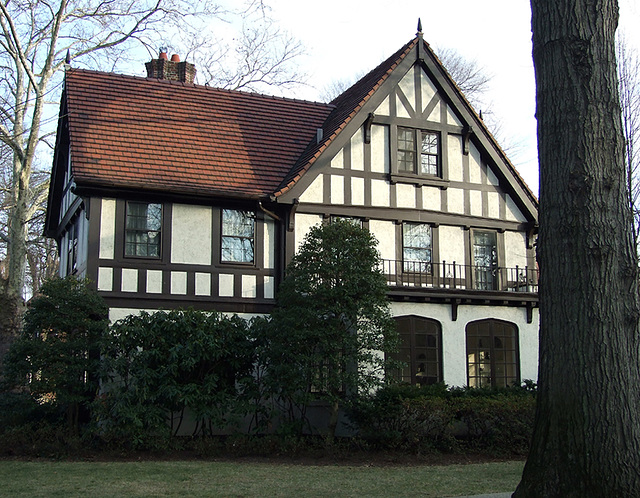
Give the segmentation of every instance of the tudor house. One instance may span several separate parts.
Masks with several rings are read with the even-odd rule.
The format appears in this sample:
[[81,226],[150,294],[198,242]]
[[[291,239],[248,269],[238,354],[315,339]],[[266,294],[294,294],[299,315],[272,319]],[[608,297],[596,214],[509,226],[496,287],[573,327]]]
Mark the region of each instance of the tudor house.
[[364,225],[377,237],[392,307],[403,342],[399,356],[408,363],[400,378],[415,383],[445,382],[450,385],[504,385],[537,377],[538,329],[537,273],[534,252],[538,206],[535,198],[419,32],[416,37],[330,103],[316,103],[194,85],[195,67],[163,53],[147,64],[148,78],[68,68],[62,97],[45,232],[59,243],[61,275],[75,274],[88,277],[108,303],[112,320],[143,310],[189,307],[248,315],[269,313],[286,264],[311,226],[341,217]]

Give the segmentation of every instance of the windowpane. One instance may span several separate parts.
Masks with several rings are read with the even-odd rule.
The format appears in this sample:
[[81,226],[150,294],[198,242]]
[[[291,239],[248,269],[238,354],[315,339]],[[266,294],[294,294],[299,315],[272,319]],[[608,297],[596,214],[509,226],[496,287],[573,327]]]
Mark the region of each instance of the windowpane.
[[125,255],[130,256],[151,257],[156,258],[160,256],[161,229],[162,221],[162,205],[158,203],[149,203],[127,202],[125,237]]
[[415,156],[416,152],[415,141],[415,130],[402,128],[398,128],[398,170],[406,172],[415,172]]
[[477,289],[486,290],[495,290],[497,287],[497,245],[495,232],[475,231],[473,249],[475,272],[475,285]]
[[422,132],[421,161],[421,174],[438,175],[438,156],[439,148],[438,139],[439,137],[437,133],[429,132]]
[[255,216],[253,212],[246,211],[230,210],[224,209],[222,215],[222,235],[221,256],[222,262],[230,262],[253,263],[254,259],[254,236]]
[[431,226],[424,224],[405,223],[403,226],[403,267],[405,272],[416,272],[431,273],[431,257],[432,253],[431,246]]
[[[493,386],[504,387],[518,382],[518,358],[516,349],[517,339],[517,328],[512,324],[495,320],[484,320],[468,324],[466,330],[468,374],[468,386],[475,387]],[[507,346],[513,345],[513,349]]]
[[397,130],[397,155],[398,171],[401,172],[435,176],[439,175],[439,156],[440,152],[439,133],[435,132],[399,127]]
[[415,384],[432,384],[442,381],[442,369],[441,360],[442,356],[441,333],[441,327],[437,321],[419,317],[397,317],[396,322],[401,341],[399,353],[394,354],[392,358],[406,363],[407,367],[402,367],[393,372],[395,377],[400,381]]

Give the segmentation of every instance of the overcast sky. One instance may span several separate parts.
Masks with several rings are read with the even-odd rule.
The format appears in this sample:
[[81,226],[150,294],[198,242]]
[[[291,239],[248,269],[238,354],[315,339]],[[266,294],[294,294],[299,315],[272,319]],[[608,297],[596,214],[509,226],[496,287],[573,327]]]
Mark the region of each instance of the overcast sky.
[[[437,52],[439,48],[453,49],[466,58],[477,61],[492,77],[486,108],[480,109],[484,115],[491,113],[501,124],[501,132],[511,160],[534,193],[538,194],[538,172],[536,147],[535,84],[531,53],[530,6],[528,0],[458,0],[454,2],[438,0],[324,0],[320,2],[302,2],[298,0],[268,0],[278,23],[303,42],[308,54],[301,62],[308,73],[313,86],[295,92],[295,97],[310,100],[320,100],[320,93],[331,81],[352,79],[369,71],[414,37],[417,30],[418,17],[422,20],[424,38]],[[640,51],[640,33],[635,36],[630,26],[640,27],[640,9],[634,0],[619,0],[621,16],[620,25],[630,43]]]

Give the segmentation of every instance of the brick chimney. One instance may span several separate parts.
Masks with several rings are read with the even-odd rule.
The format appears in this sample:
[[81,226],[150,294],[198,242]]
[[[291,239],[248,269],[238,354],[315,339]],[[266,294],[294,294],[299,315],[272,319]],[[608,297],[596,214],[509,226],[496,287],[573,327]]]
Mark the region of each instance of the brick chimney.
[[165,50],[161,49],[158,59],[153,59],[145,64],[147,71],[147,78],[153,78],[162,79],[192,83],[194,82],[196,71],[195,65],[187,62],[180,62],[180,58],[177,54],[173,54],[170,61]]

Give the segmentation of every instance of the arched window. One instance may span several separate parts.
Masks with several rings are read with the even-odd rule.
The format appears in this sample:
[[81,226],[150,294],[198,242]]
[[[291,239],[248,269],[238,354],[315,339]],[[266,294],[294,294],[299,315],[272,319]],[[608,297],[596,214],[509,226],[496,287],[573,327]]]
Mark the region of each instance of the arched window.
[[515,324],[509,322],[493,319],[487,319],[469,323],[466,328],[466,345],[468,369],[468,386],[473,387],[506,387],[520,382],[518,335],[518,330]]
[[403,316],[396,318],[397,329],[401,340],[398,353],[394,354],[393,358],[406,364],[406,366],[395,370],[394,375],[399,381],[415,384],[434,384],[443,380],[442,369],[442,334],[440,322],[434,320],[415,316]]

